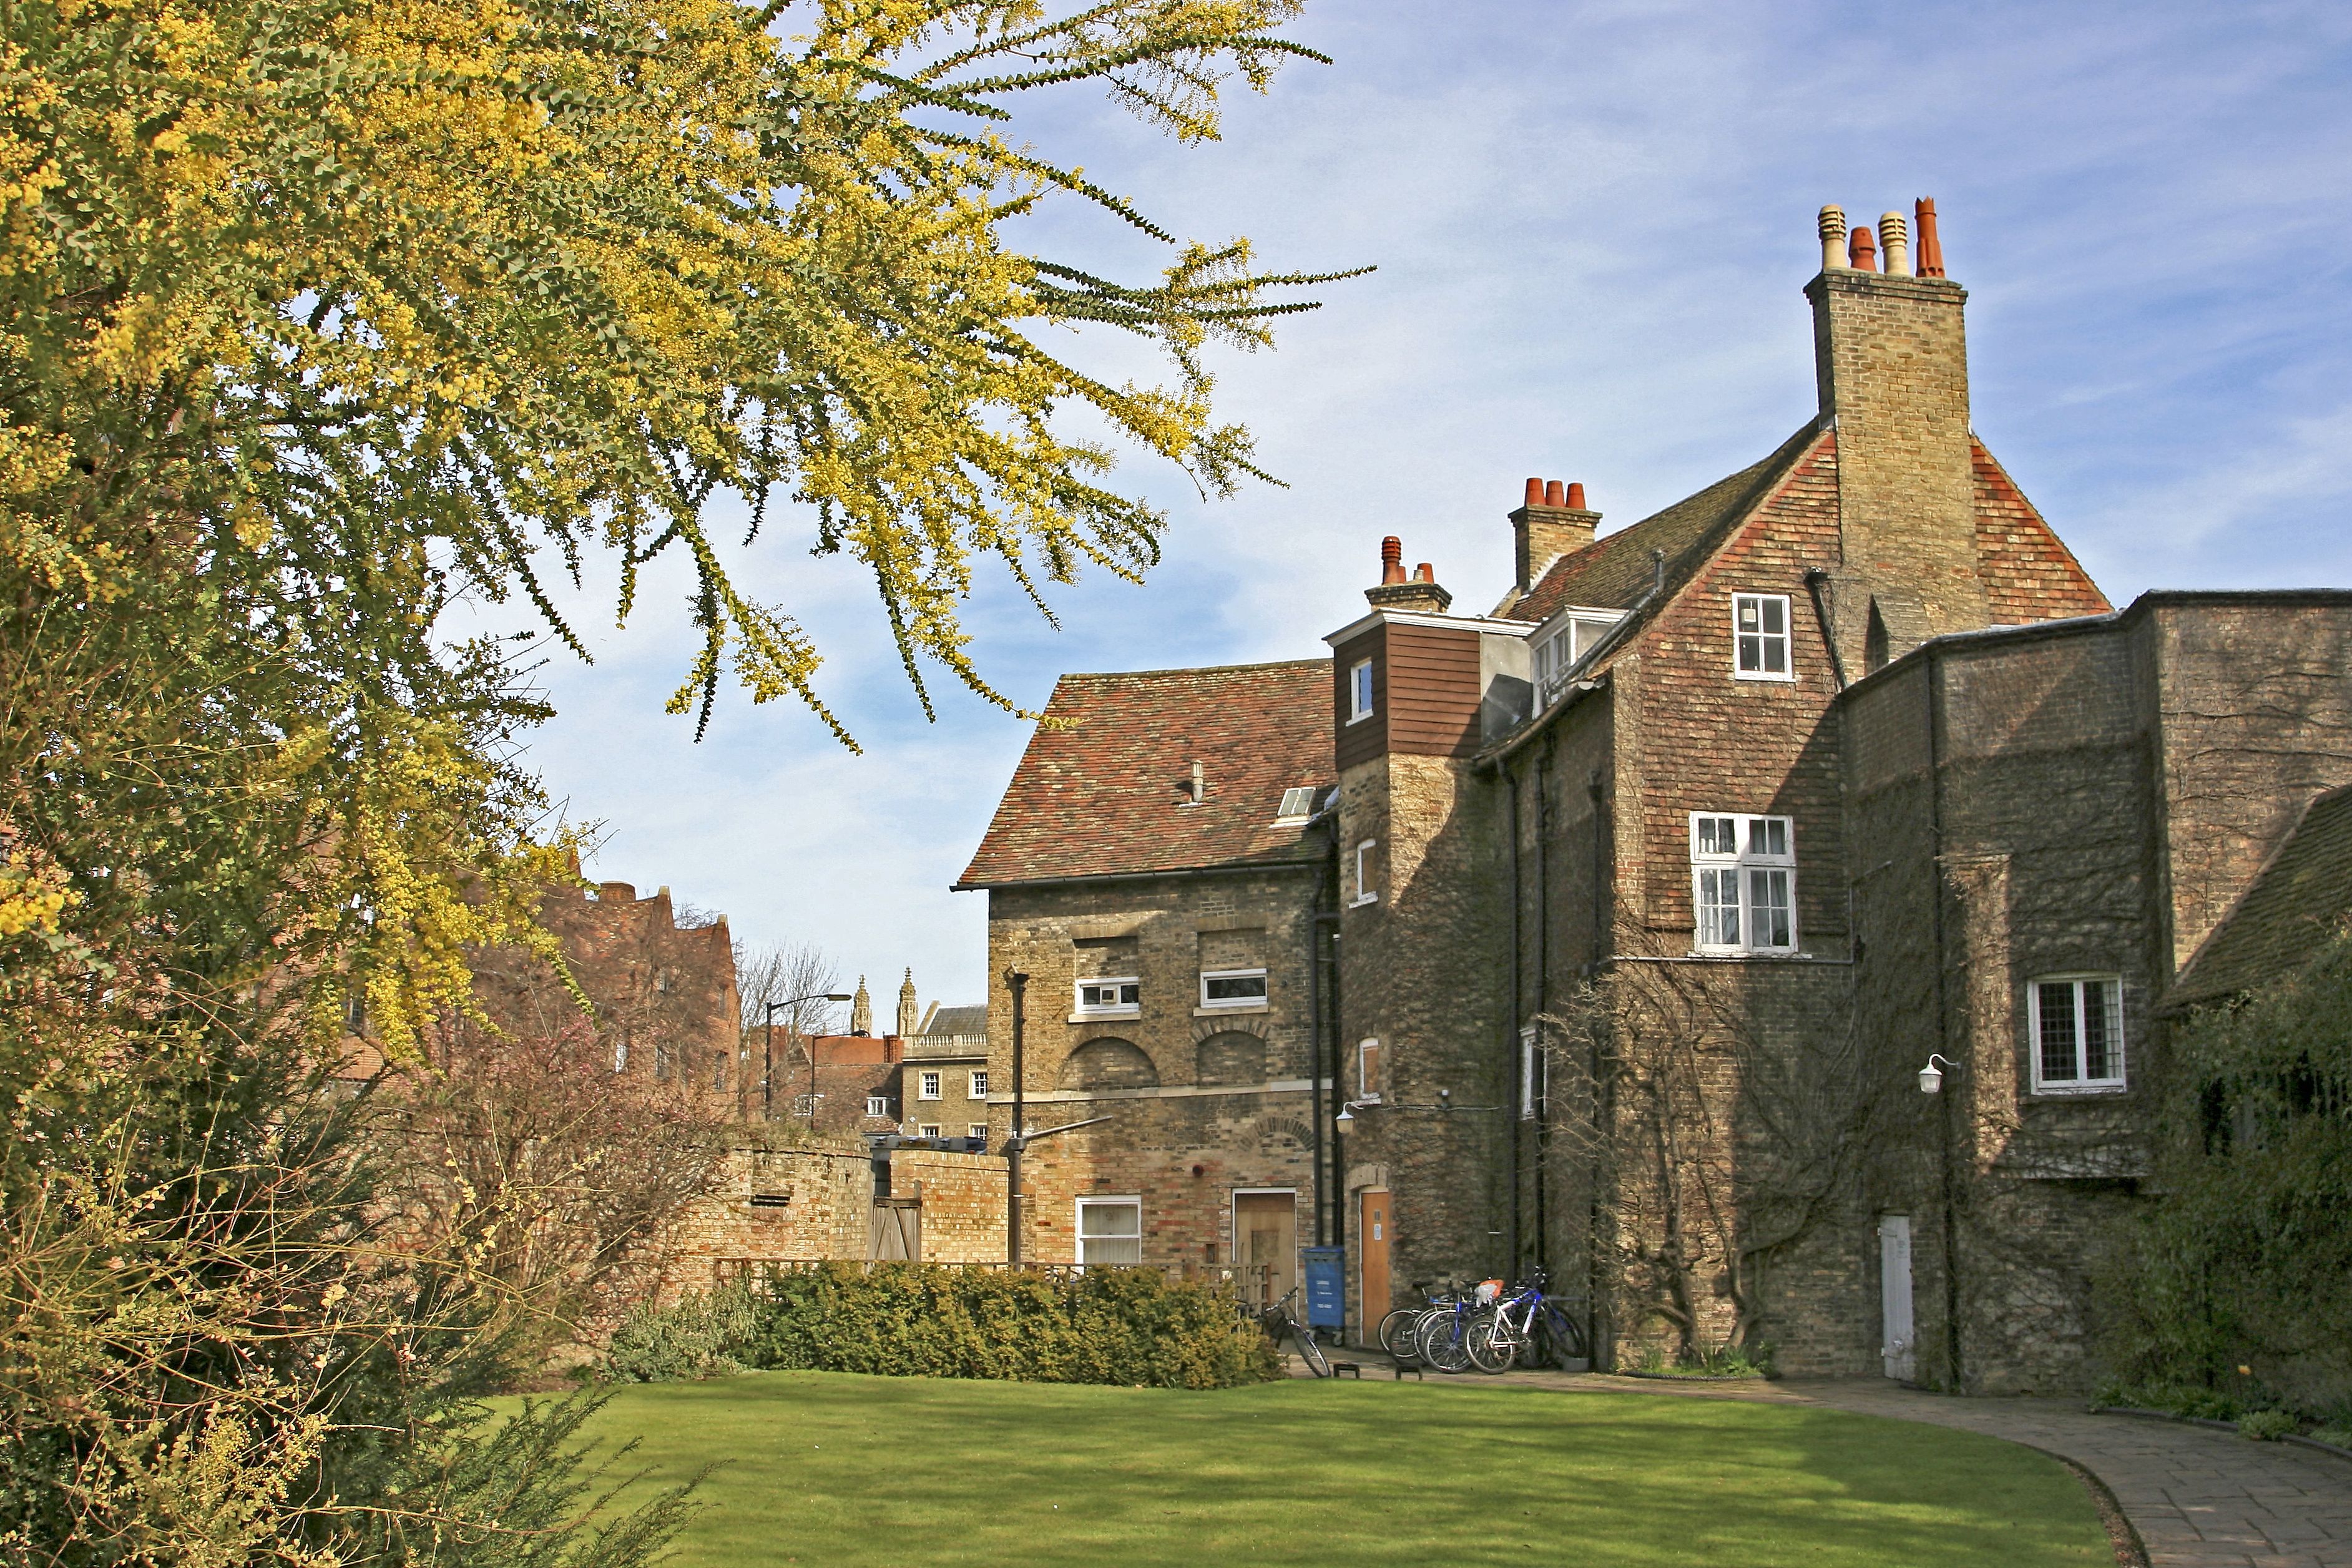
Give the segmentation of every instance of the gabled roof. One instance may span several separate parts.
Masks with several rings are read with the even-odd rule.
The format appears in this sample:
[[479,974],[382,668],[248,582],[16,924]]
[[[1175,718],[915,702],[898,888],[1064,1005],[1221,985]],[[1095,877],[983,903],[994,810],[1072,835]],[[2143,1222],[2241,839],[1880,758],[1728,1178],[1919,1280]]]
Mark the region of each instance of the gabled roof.
[[1654,551],[1664,552],[1668,596],[1701,567],[1711,552],[1803,458],[1821,435],[1818,421],[1810,422],[1767,458],[1645,519],[1556,560],[1524,597],[1500,610],[1513,619],[1540,622],[1570,605],[1629,609],[1652,587],[1657,576]]
[[2316,796],[2308,804],[2299,824],[2275,851],[2231,910],[2194,952],[2165,995],[2167,1010],[2221,1000],[2283,978],[2306,963],[2352,910],[2352,784]]
[[961,1036],[985,1034],[987,1025],[987,1008],[985,1004],[936,1007],[922,1032],[926,1036]]
[[[1322,853],[1322,832],[1273,825],[1286,788],[1334,784],[1331,668],[1327,658],[1270,664],[1114,674],[1063,676],[958,889],[1056,879],[1311,861]],[[1202,805],[1185,805],[1196,760],[1202,764],[1207,792]]]

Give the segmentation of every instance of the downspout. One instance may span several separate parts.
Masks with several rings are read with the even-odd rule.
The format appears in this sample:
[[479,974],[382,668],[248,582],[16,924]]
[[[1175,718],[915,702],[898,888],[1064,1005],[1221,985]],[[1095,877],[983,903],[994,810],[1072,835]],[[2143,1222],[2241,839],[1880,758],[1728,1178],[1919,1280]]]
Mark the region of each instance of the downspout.
[[[1589,1031],[1588,1058],[1591,1163],[1588,1170],[1588,1234],[1585,1253],[1586,1321],[1584,1326],[1590,1367],[1600,1371],[1606,1363],[1599,1342],[1601,1220],[1601,1155],[1603,1118],[1601,1081],[1601,1046],[1597,1031]],[[1615,946],[1611,924],[1610,883],[1612,829],[1601,772],[1596,768],[1587,783],[1593,807],[1593,952],[1589,973],[1598,975],[1604,958]]]
[[1025,1152],[1024,1059],[1025,988],[1029,976],[1021,971],[1008,971],[1005,977],[1011,993],[1013,1032],[1013,1110],[1010,1137],[1007,1141],[1008,1168],[1007,1205],[1007,1263],[1018,1267],[1024,1260],[1022,1228],[1025,1219],[1022,1192],[1024,1155]]
[[[1549,769],[1555,741],[1548,735],[1543,752],[1537,757],[1535,817],[1536,847],[1536,924],[1535,1007],[1538,1018],[1549,1011],[1549,852],[1551,818]],[[1548,1264],[1547,1143],[1548,1132],[1548,1075],[1541,1058],[1539,1036],[1530,1073],[1535,1114],[1535,1211],[1537,1267],[1543,1269]]]
[[1518,1055],[1521,1049],[1522,935],[1519,779],[1516,770],[1507,765],[1502,772],[1508,795],[1507,829],[1509,836],[1509,900],[1508,1019],[1507,1047],[1507,1074],[1509,1081],[1510,1193],[1508,1254],[1512,1277],[1517,1278],[1521,1245],[1521,1144]]
[[[1338,793],[1335,787],[1331,800],[1317,816],[1328,834],[1324,875],[1318,879],[1307,925],[1307,977],[1309,984],[1310,1032],[1309,1085],[1312,1133],[1311,1166],[1317,1190],[1314,1221],[1316,1246],[1328,1245],[1345,1195],[1338,1188],[1337,1132],[1331,1134],[1332,1155],[1327,1163],[1323,1092],[1326,1039],[1322,1001],[1326,926],[1336,931],[1340,913],[1323,908],[1326,897],[1336,886],[1339,851]],[[1333,1104],[1344,1103],[1345,1092],[1340,1080],[1336,1042],[1329,1055]],[[1335,1036],[1339,1025],[1335,989],[1330,1023]]]
[[[1927,660],[1929,703],[1931,939],[1934,946],[1937,1045],[1951,1050],[1941,865],[1944,839],[1942,804],[1943,785],[1941,745],[1945,721],[1941,658],[1931,648]],[[1956,1093],[1938,1097],[1941,1123],[1940,1200],[1947,1368],[1953,1392],[1963,1387],[1957,1254],[1954,1161]]]
[[1825,590],[1830,584],[1830,575],[1823,568],[1814,567],[1807,570],[1804,578],[1829,658],[1836,691],[1843,691],[1849,683],[1838,645],[1832,631],[1831,616],[1825,604]]

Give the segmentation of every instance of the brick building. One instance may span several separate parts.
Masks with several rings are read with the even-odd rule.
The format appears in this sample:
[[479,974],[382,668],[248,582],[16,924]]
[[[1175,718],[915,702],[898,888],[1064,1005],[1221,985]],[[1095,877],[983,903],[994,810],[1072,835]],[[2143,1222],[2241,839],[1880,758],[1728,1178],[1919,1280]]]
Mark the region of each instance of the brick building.
[[[2151,595],[2117,615],[1970,428],[1962,289],[1945,277],[1932,204],[1921,203],[1918,266],[1900,216],[1852,235],[1824,208],[1822,271],[1811,281],[1818,408],[1775,452],[1648,519],[1604,535],[1580,486],[1532,480],[1510,521],[1514,585],[1490,615],[1457,614],[1435,574],[1388,541],[1365,613],[1329,635],[1328,661],[1064,679],[977,856],[959,886],[990,889],[992,1100],[1002,1130],[1012,1084],[1009,972],[1026,973],[1030,1122],[1108,1117],[1034,1156],[1034,1256],[1081,1258],[1112,1224],[1147,1262],[1229,1255],[1254,1188],[1297,1194],[1298,1230],[1347,1247],[1350,1324],[1372,1324],[1411,1281],[1540,1268],[1580,1302],[1600,1357],[1769,1343],[1790,1371],[1902,1375],[1983,1389],[2080,1386],[2094,1237],[2132,1194],[2160,1044],[2150,1005],[2320,791],[2352,778],[2352,595]],[[1265,987],[1253,1082],[1223,1068],[1226,975]],[[1919,1092],[1932,1055],[1946,1092]]]

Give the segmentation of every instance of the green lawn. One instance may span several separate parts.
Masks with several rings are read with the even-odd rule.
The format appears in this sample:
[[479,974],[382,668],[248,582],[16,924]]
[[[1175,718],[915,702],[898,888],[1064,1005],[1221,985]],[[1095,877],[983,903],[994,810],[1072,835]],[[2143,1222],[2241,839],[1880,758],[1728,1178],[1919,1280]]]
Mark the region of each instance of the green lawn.
[[1683,1564],[2034,1568],[2112,1562],[2106,1537],[2081,1484],[2052,1459],[1987,1437],[1912,1424],[1802,1408],[1689,1398],[1379,1382],[1286,1383],[1214,1394],[771,1372],[706,1383],[625,1388],[590,1428],[603,1438],[641,1437],[632,1462],[669,1481],[720,1461],[701,1492],[707,1505],[680,1542],[680,1568],[970,1564],[1098,1568],[1207,1563],[1394,1564]]

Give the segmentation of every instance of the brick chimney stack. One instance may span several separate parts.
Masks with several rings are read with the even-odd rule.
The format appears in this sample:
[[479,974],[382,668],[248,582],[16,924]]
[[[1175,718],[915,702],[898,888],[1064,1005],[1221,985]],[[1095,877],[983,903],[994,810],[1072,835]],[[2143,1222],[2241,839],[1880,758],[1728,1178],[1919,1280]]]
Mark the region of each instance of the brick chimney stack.
[[1582,484],[1530,478],[1527,480],[1523,505],[1508,514],[1514,531],[1516,597],[1526,595],[1555,559],[1591,544],[1601,513],[1586,509]]
[[1380,585],[1365,590],[1367,599],[1374,608],[1444,615],[1452,604],[1452,595],[1435,582],[1432,566],[1426,563],[1420,563],[1415,576],[1409,581],[1404,572],[1401,539],[1391,535],[1381,542],[1382,580]]
[[[1902,216],[1886,214],[1875,237],[1866,225],[1851,231],[1853,267],[1825,268],[1806,286],[1813,308],[1818,394],[1823,423],[1835,422],[1843,563],[1832,575],[1835,635],[1847,668],[1859,674],[1934,636],[1988,625],[1990,608],[1977,568],[1972,459],[1962,288],[1942,277],[1942,256],[1930,201],[1921,200],[1917,275],[1913,277]],[[1887,271],[1877,271],[1876,238],[1885,241]],[[1873,618],[1885,627],[1884,640],[1867,635]]]

